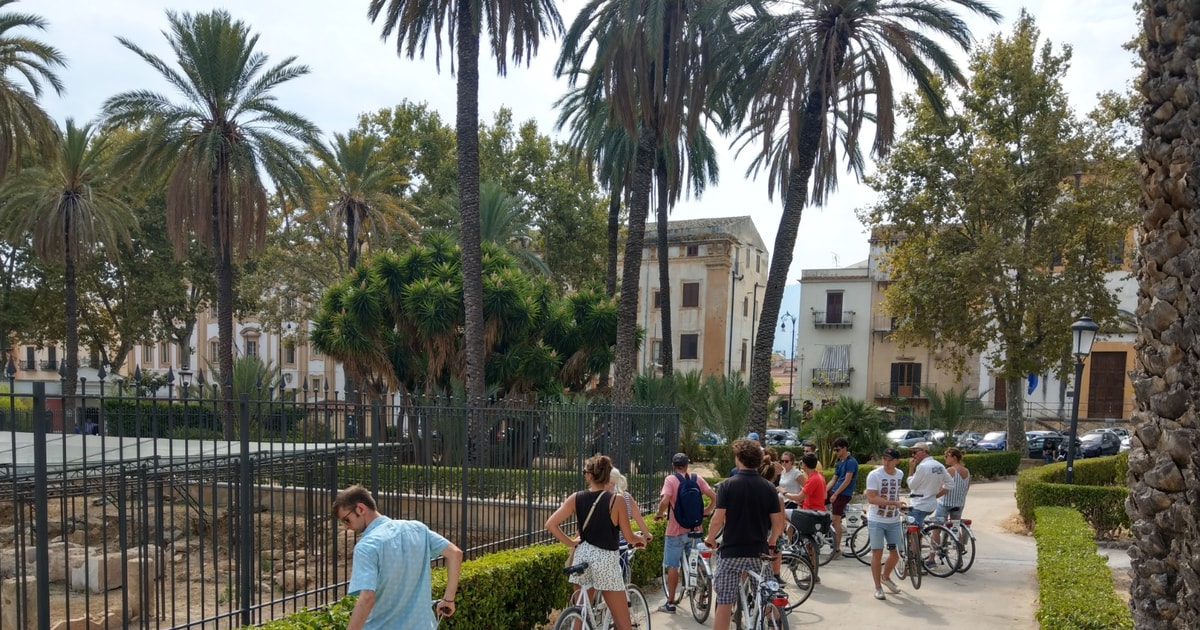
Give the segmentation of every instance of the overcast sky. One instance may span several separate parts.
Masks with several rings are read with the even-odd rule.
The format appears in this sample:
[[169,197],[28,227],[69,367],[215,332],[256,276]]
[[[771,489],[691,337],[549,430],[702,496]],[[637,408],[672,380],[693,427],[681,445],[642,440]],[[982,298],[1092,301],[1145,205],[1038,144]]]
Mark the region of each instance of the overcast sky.
[[[161,31],[166,28],[165,9],[193,12],[225,7],[260,35],[260,46],[275,62],[292,54],[311,68],[311,75],[292,81],[278,92],[282,105],[310,118],[327,134],[352,128],[359,114],[395,105],[404,99],[428,102],[452,126],[455,115],[455,82],[449,71],[451,50],[443,50],[441,75],[431,59],[410,61],[396,56],[394,40],[380,41],[380,29],[366,18],[367,0],[244,0],[223,4],[205,0],[26,0],[8,8],[38,14],[49,20],[49,32],[37,36],[63,51],[70,65],[61,75],[68,89],[64,97],[47,96],[43,103],[55,118],[95,119],[103,99],[123,90],[147,88],[164,93],[169,89],[148,66],[115,39],[125,37],[167,59],[171,58]],[[1100,91],[1124,89],[1133,78],[1132,55],[1121,48],[1140,25],[1129,0],[1059,0],[1029,1],[993,0],[992,5],[1005,16],[1001,26],[975,18],[970,23],[978,40],[1009,27],[1023,6],[1034,15],[1045,39],[1074,47],[1073,62],[1065,82],[1073,104],[1081,115],[1091,108]],[[863,228],[853,212],[872,203],[875,193],[845,177],[841,188],[824,206],[805,209],[789,278],[798,281],[801,269],[845,266],[866,258],[868,249]],[[564,91],[565,83],[553,78],[552,67],[558,51],[558,42],[548,42],[529,68],[511,68],[507,78],[497,78],[486,52],[481,61],[480,114],[486,122],[501,105],[512,109],[517,121],[535,119],[543,131],[555,137],[553,103]],[[680,219],[751,214],[768,249],[773,247],[781,200],[768,201],[765,178],[755,181],[745,176],[748,156],[736,157],[726,149],[721,160],[721,181],[701,198],[682,201],[671,217]],[[584,2],[573,0],[559,4],[568,25]],[[798,294],[792,291],[784,304],[798,303]]]

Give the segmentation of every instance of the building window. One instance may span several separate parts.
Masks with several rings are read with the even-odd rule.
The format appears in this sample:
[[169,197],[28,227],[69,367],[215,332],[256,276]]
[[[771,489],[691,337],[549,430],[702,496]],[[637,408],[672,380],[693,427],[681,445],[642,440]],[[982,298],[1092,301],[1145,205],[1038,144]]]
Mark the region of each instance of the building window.
[[699,307],[699,302],[700,284],[696,282],[682,284],[682,302],[681,306],[684,308],[695,308]]
[[160,357],[159,362],[162,365],[167,365],[171,363],[170,352],[170,344],[165,342],[159,344],[159,353]]
[[294,365],[296,362],[296,346],[294,342],[287,342],[284,347],[284,360],[287,365]]
[[699,256],[699,245],[686,245],[685,255],[688,257],[695,257]]
[[320,391],[321,381],[320,377],[313,377],[311,380],[311,388],[314,393]]
[[209,360],[213,365],[217,365],[219,361],[219,345],[218,341],[210,341],[209,354]]
[[58,361],[57,352],[56,346],[51,345],[47,347],[48,359],[48,363],[56,369],[58,365]]
[[153,346],[148,344],[142,346],[142,363],[149,364],[153,362]]
[[921,397],[921,375],[922,367],[920,363],[891,363],[890,393],[892,397],[907,398]]
[[694,360],[698,359],[698,334],[680,334],[680,345],[679,358],[682,360]]
[[743,317],[747,317],[749,314],[749,298],[745,297],[743,300]]
[[258,356],[258,344],[257,340],[252,340],[246,339],[246,356]]
[[745,373],[747,369],[747,341],[743,340],[741,344],[740,369],[741,373]]
[[761,268],[762,258],[761,253],[756,253],[756,273],[761,273]]
[[660,290],[654,290],[652,295],[653,309],[662,309],[662,295]]
[[995,377],[993,389],[993,409],[999,411],[1007,410],[1007,390],[1006,379],[999,377]]
[[33,346],[28,346],[25,348],[26,354],[24,369],[27,370],[35,370],[36,352],[36,348]]
[[1110,248],[1108,252],[1108,258],[1110,263],[1114,265],[1121,265],[1124,261],[1124,242]]
[[831,291],[827,293],[826,313],[825,324],[838,324],[842,323],[843,309],[843,301],[844,293],[840,291]]
[[655,369],[661,369],[662,365],[662,340],[656,339],[651,342],[651,361]]

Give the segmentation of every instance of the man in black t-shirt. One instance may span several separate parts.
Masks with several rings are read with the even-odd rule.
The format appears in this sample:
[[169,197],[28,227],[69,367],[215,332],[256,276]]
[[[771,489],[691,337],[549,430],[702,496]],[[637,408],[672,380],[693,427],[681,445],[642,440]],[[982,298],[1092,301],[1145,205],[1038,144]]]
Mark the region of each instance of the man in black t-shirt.
[[756,442],[742,439],[735,441],[732,446],[736,459],[737,473],[721,483],[717,491],[716,505],[705,542],[709,547],[715,547],[717,534],[724,528],[714,582],[716,605],[713,630],[728,630],[733,606],[737,598],[737,588],[743,571],[761,569],[760,554],[776,552],[774,542],[778,540],[784,528],[784,517],[780,500],[773,485],[759,475],[758,470],[762,460],[762,450]]

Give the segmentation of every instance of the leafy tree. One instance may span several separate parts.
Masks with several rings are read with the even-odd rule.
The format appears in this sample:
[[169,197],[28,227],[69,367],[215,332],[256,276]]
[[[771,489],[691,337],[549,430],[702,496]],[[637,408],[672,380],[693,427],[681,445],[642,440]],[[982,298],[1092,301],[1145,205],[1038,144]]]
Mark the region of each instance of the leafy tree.
[[582,99],[589,102],[609,101],[609,125],[637,138],[631,189],[629,220],[620,292],[616,363],[612,396],[616,403],[629,403],[635,367],[638,332],[636,319],[645,227],[649,209],[651,181],[656,159],[664,144],[673,155],[681,138],[692,136],[699,130],[709,99],[712,65],[704,63],[716,54],[727,22],[722,11],[705,11],[711,3],[703,0],[643,0],[635,3],[616,0],[592,0],[583,8],[565,36],[555,73],[567,76],[572,88],[582,80]]
[[[15,244],[0,239],[0,342],[5,350],[12,349],[14,343],[31,343],[41,346],[47,340],[64,338],[61,313],[64,300],[62,293],[61,270],[55,265],[48,265],[33,255],[31,244],[25,239]],[[0,211],[0,233],[7,232],[12,218]],[[3,359],[5,370],[10,356]]]
[[876,407],[869,402],[841,396],[832,404],[823,406],[814,412],[812,418],[804,425],[810,441],[817,445],[817,452],[832,455],[832,443],[836,438],[845,437],[849,443],[850,451],[859,462],[865,462],[879,455],[888,445],[883,428],[883,419]]
[[809,202],[822,204],[826,193],[835,187],[839,153],[846,156],[852,169],[860,167],[859,136],[865,121],[874,122],[875,135],[871,150],[877,155],[885,155],[894,137],[893,63],[911,77],[940,113],[943,101],[934,90],[935,78],[961,83],[965,81],[955,61],[936,38],[946,38],[965,50],[972,35],[954,7],[997,20],[1000,14],[977,0],[877,0],[822,0],[795,4],[792,12],[775,13],[754,11],[738,16],[741,34],[719,56],[726,61],[724,94],[731,100],[734,124],[746,146],[760,145],[752,170],[769,171],[769,192],[783,195],[783,210],[774,246],[751,363],[751,428],[761,432],[766,426],[767,402],[771,395],[770,365],[775,329],[803,209]]
[[1194,355],[1192,325],[1200,308],[1192,263],[1200,251],[1200,234],[1193,228],[1198,218],[1200,146],[1196,142],[1200,117],[1200,98],[1195,89],[1195,67],[1200,61],[1200,39],[1196,38],[1197,17],[1194,4],[1162,0],[1145,0],[1137,4],[1144,29],[1141,57],[1145,66],[1139,82],[1142,145],[1138,153],[1141,178],[1138,283],[1138,358],[1133,379],[1137,402],[1133,419],[1136,429],[1129,455],[1127,481],[1130,489],[1126,508],[1133,522],[1131,608],[1136,628],[1182,628],[1200,625],[1200,602],[1195,598],[1200,568],[1184,560],[1196,546],[1198,533],[1191,520],[1199,498],[1195,493],[1198,465],[1192,455],[1200,445],[1193,427],[1197,408],[1197,360]]
[[953,445],[952,439],[955,433],[962,430],[970,429],[974,423],[984,416],[986,410],[978,397],[971,394],[969,386],[964,386],[960,389],[952,388],[943,392],[934,391],[929,401],[930,405],[928,417],[931,426],[945,431],[946,445]]
[[426,231],[449,232],[458,221],[457,207],[448,208],[438,202],[455,194],[457,183],[455,129],[441,120],[440,115],[425,104],[404,100],[397,106],[361,116],[357,128],[359,132],[380,137],[381,159],[395,167],[405,185],[394,191],[396,195],[405,194],[412,200],[412,216]]
[[95,134],[92,125],[77,126],[68,118],[52,162],[44,166],[26,168],[7,181],[0,195],[4,200],[3,211],[11,220],[7,237],[11,243],[31,238],[34,253],[46,263],[62,263],[65,304],[65,357],[66,370],[63,394],[67,397],[75,396],[78,381],[79,353],[79,334],[78,271],[81,259],[93,252],[102,252],[115,261],[118,245],[129,241],[130,233],[136,229],[136,221],[129,209],[114,193],[115,186],[108,177],[106,158],[106,137]]
[[[0,77],[0,183],[16,167],[22,165],[22,156],[27,149],[34,148],[38,154],[49,155],[55,148],[57,127],[37,102],[44,92],[44,85],[48,85],[61,97],[65,87],[56,73],[57,69],[66,67],[65,59],[58,49],[19,33],[23,29],[46,30],[47,22],[36,15],[6,11],[0,12]],[[13,4],[18,0],[0,0],[0,10]]]
[[[256,51],[258,39],[243,22],[234,20],[226,11],[195,14],[167,12],[170,32],[165,34],[179,69],[123,37],[119,41],[158,71],[184,98],[178,104],[164,95],[142,90],[121,93],[107,99],[103,109],[110,123],[138,129],[119,157],[121,164],[136,168],[140,176],[169,172],[167,204],[168,228],[178,255],[184,254],[193,236],[210,247],[216,268],[219,341],[218,348],[220,374],[233,374],[234,256],[260,250],[265,242],[268,203],[260,169],[286,191],[293,193],[303,190],[304,165],[298,146],[312,146],[318,130],[306,119],[277,105],[273,91],[284,83],[308,73],[308,67],[296,64],[293,56],[269,67],[267,55]],[[225,395],[221,411],[227,440],[233,437],[234,406],[231,383],[221,383]]]
[[[993,369],[1007,384],[1009,449],[1024,449],[1023,376],[1053,371],[1065,378],[1064,349],[1070,346],[1070,323],[1084,312],[1103,323],[1115,321],[1116,299],[1105,287],[1105,273],[1115,270],[1122,255],[1136,197],[1130,154],[1117,155],[1098,133],[1084,133],[1070,109],[1061,82],[1069,63],[1069,49],[1056,54],[1049,43],[1039,46],[1039,32],[1028,14],[1020,17],[1010,37],[996,36],[972,55],[972,86],[958,94],[963,111],[943,120],[929,101],[905,101],[913,125],[871,184],[882,196],[867,220],[878,229],[890,225],[891,252],[884,258],[890,275],[885,308],[897,318],[900,340],[946,351],[950,365],[959,368],[989,347],[999,349],[991,358]],[[1076,190],[1071,173],[1085,168]]]
[[[518,64],[536,53],[542,36],[560,33],[562,24],[556,3],[548,0],[487,1],[463,0],[371,0],[367,14],[373,22],[383,15],[383,37],[396,36],[397,53],[413,58],[419,49],[423,57],[426,43],[431,35],[436,39],[436,58],[440,68],[442,28],[457,48],[457,110],[456,127],[458,198],[461,216],[463,296],[465,311],[464,331],[467,399],[472,406],[484,400],[486,341],[485,341],[483,264],[479,228],[479,204],[480,184],[478,92],[480,40],[486,27],[499,74],[506,75],[510,40],[513,45],[511,56]],[[470,461],[479,462],[486,456],[486,440],[481,439],[486,430],[481,418],[474,415],[467,421],[473,437]]]

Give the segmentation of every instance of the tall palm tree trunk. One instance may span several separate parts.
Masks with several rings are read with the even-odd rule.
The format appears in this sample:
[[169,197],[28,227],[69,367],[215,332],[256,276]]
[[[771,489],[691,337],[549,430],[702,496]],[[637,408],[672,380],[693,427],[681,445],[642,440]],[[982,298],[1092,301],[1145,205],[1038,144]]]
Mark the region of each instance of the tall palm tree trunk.
[[457,13],[458,53],[457,113],[456,128],[457,133],[458,187],[461,214],[462,264],[465,316],[464,345],[468,407],[469,458],[472,463],[482,465],[486,455],[487,441],[483,431],[482,421],[473,410],[483,403],[485,388],[485,356],[479,194],[478,100],[479,66],[479,38],[474,11],[479,9],[477,3],[464,0],[459,0]]
[[347,209],[345,221],[346,233],[347,259],[348,269],[352,272],[355,268],[357,264],[359,255],[358,240],[358,224],[356,220],[356,212],[352,209]]
[[1200,551],[1200,535],[1193,525],[1197,508],[1198,467],[1194,455],[1200,448],[1197,417],[1199,379],[1193,350],[1195,327],[1200,308],[1191,261],[1200,250],[1200,235],[1193,228],[1200,209],[1200,152],[1194,140],[1200,133],[1200,97],[1196,90],[1196,69],[1200,56],[1195,2],[1184,0],[1148,0],[1144,14],[1146,40],[1142,52],[1145,67],[1140,90],[1145,99],[1143,140],[1140,156],[1143,179],[1140,234],[1138,359],[1134,385],[1138,405],[1134,417],[1137,439],[1132,441],[1127,479],[1130,490],[1126,507],[1133,521],[1132,580],[1131,595],[1134,624],[1139,628],[1200,628],[1200,603],[1197,599],[1200,569],[1193,560]]
[[[80,406],[74,398],[77,391],[78,375],[78,347],[79,343],[78,324],[77,266],[75,248],[71,238],[72,228],[69,215],[64,225],[65,253],[64,278],[65,306],[65,353],[66,373],[63,389],[65,408],[71,410],[75,423],[80,421],[77,410]],[[63,426],[67,431],[71,428]]]
[[659,269],[661,329],[661,355],[660,359],[662,374],[666,378],[673,375],[673,333],[671,323],[672,314],[671,287],[669,263],[668,225],[669,215],[666,164],[660,157],[657,167],[656,181],[658,186],[657,216],[658,265]]
[[606,291],[608,296],[616,295],[617,262],[618,258],[621,197],[624,187],[619,185],[613,185],[610,191],[609,208],[607,230],[607,243],[608,247],[607,256]]
[[629,208],[629,226],[626,243],[618,308],[618,319],[614,382],[612,394],[613,403],[626,404],[632,402],[632,384],[636,366],[637,342],[637,313],[639,297],[639,279],[644,243],[645,223],[648,215],[651,180],[657,139],[647,124],[641,133],[637,148],[631,198]]
[[227,189],[222,184],[224,178],[219,174],[227,172],[224,158],[219,156],[212,180],[212,241],[217,279],[218,335],[218,369],[220,377],[220,410],[225,440],[235,439],[235,406],[233,398],[233,320],[232,235],[222,234],[222,226],[231,219],[228,205],[232,202],[226,199]]
[[[345,219],[348,271],[353,273],[357,265],[359,256],[358,237],[359,224],[355,208],[349,207],[346,211]],[[344,369],[345,387],[344,400],[350,404],[359,426],[366,426],[362,423],[364,410],[361,388],[351,369]],[[379,434],[381,440],[384,434]]]
[[750,373],[751,405],[748,419],[750,430],[762,434],[766,428],[768,400],[772,392],[770,368],[775,329],[791,263],[802,213],[806,204],[808,183],[815,165],[822,128],[825,122],[825,98],[820,91],[814,90],[809,94],[802,120],[802,128],[798,143],[798,158],[790,172],[782,216],[776,238],[763,300],[762,313],[755,340]]

